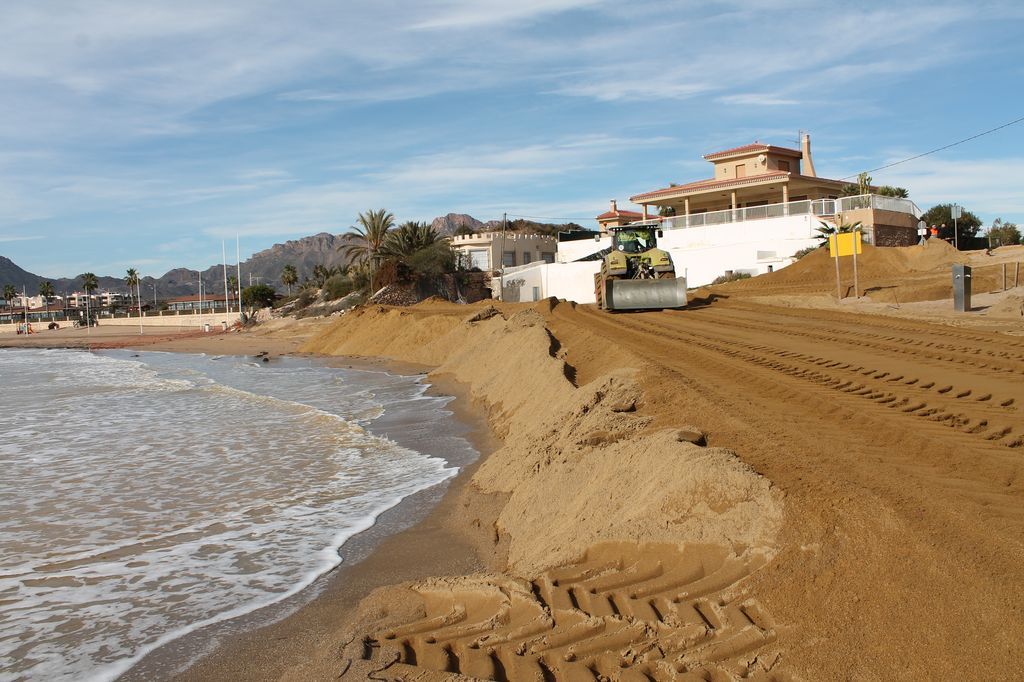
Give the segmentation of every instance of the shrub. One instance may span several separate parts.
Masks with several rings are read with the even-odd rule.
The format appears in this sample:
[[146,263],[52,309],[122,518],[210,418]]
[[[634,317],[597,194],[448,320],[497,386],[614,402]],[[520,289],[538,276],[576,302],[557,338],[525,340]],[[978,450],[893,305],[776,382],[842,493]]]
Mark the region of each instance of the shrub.
[[712,285],[722,284],[728,282],[751,278],[751,274],[743,272],[734,272],[732,273],[723,275],[713,280]]
[[812,246],[800,250],[793,254],[794,259],[798,260],[809,254],[814,252],[821,248],[820,246]]
[[353,282],[345,276],[336,274],[328,278],[324,283],[323,288],[322,299],[326,301],[339,299],[349,294],[354,288]]
[[309,288],[304,288],[296,298],[295,305],[296,310],[308,307],[315,299],[315,291]]

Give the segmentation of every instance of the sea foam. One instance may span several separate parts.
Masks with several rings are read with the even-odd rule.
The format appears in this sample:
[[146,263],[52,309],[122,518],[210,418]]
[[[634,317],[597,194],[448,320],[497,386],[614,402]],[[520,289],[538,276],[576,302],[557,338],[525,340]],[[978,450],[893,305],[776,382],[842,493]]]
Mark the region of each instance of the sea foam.
[[0,482],[0,679],[113,679],[154,648],[196,628],[246,613],[294,594],[343,560],[342,544],[408,495],[445,481],[457,471],[438,455],[471,447],[456,434],[442,435],[430,446],[414,450],[372,432],[399,412],[404,429],[427,433],[447,416],[445,399],[425,395],[426,386],[415,379],[382,373],[330,369],[306,360],[286,359],[260,365],[243,358],[147,353],[18,350],[0,352],[0,373],[5,389],[0,398],[0,467],[7,473]]

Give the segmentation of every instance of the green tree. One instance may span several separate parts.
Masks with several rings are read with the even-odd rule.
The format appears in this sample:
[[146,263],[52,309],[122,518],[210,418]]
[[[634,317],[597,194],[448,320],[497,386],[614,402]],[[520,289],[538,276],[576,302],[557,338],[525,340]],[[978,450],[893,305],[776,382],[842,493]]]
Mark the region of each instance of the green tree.
[[276,297],[276,293],[273,288],[265,284],[257,284],[245,288],[242,292],[242,303],[252,309],[266,307],[272,305]]
[[282,283],[285,284],[289,297],[291,294],[291,287],[298,282],[298,274],[294,265],[288,264],[283,267],[281,278]]
[[98,287],[98,278],[94,273],[86,272],[79,276],[83,283],[83,288],[86,294],[86,301],[87,305],[86,318],[87,329],[92,326],[91,305],[91,295]]
[[11,302],[17,295],[16,287],[12,284],[5,284],[3,288],[3,297],[6,302],[8,308],[12,307],[11,306]]
[[[129,303],[131,304],[132,299],[135,298],[135,294],[136,288],[140,281],[138,273],[135,268],[127,268],[125,280],[128,287],[129,295]],[[141,301],[139,301],[140,315],[141,317]]]
[[46,280],[40,280],[38,287],[38,294],[43,298],[47,314],[49,311],[48,307],[49,303],[49,299],[53,297],[55,293],[55,291],[52,283]]
[[1005,222],[1000,218],[996,218],[993,222],[988,232],[988,236],[992,246],[1016,245],[1021,243],[1021,233],[1017,225],[1011,222]]
[[[921,218],[928,226],[939,226],[939,237],[952,241],[954,237],[953,232],[954,223],[952,217],[952,204],[946,203],[934,206],[924,213]],[[982,224],[981,220],[974,214],[964,209],[961,216],[956,222],[957,240],[966,240],[975,237]]]
[[377,210],[371,210],[358,215],[359,226],[352,227],[350,232],[344,235],[345,243],[339,249],[352,261],[368,261],[370,269],[370,288],[373,289],[373,282],[374,274],[380,265],[381,259],[379,252],[388,234],[394,226],[394,215],[382,208]]

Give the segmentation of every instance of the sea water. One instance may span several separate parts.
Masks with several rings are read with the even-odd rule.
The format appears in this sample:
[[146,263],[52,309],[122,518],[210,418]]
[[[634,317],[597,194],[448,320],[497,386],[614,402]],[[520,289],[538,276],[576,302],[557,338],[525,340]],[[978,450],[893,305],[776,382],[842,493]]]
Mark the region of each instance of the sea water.
[[[240,615],[293,595],[345,558],[344,542],[405,497],[454,476],[451,453],[473,451],[464,437],[445,433],[447,399],[425,395],[426,385],[416,377],[326,367],[308,359],[282,358],[266,364],[254,358],[120,351],[4,350],[0,358],[0,679],[113,679],[154,648],[199,627]],[[415,451],[373,431],[381,423],[399,424],[403,432],[420,431],[414,442],[433,444]]]

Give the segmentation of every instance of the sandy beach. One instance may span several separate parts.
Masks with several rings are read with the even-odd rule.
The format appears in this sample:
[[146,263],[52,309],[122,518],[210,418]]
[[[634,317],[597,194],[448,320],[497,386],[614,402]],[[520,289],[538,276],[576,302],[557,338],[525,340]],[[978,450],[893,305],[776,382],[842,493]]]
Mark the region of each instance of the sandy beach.
[[[459,675],[485,679],[792,679],[1003,679],[1015,676],[1024,627],[1020,612],[1024,477],[1021,463],[1024,343],[1014,290],[969,317],[942,314],[937,306],[884,311],[869,300],[843,308],[791,285],[801,272],[795,265],[778,293],[771,279],[697,293],[689,310],[614,316],[567,302],[457,305],[428,301],[410,308],[362,307],[336,319],[278,321],[252,332],[191,338],[162,338],[150,348],[188,352],[317,354],[341,363],[373,362],[414,373],[429,370],[433,390],[456,396],[460,418],[472,421],[482,460],[459,475],[440,500],[412,502],[381,521],[386,530],[401,516],[416,523],[387,536],[358,539],[360,560],[334,571],[315,599],[279,622],[259,628],[259,617],[215,634],[217,649],[177,677],[181,679],[457,679]],[[158,650],[124,679],[158,676],[176,656]]]

